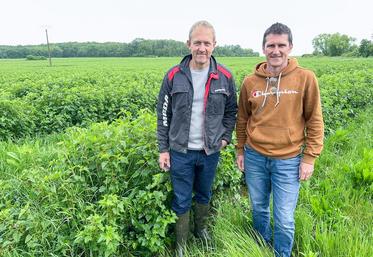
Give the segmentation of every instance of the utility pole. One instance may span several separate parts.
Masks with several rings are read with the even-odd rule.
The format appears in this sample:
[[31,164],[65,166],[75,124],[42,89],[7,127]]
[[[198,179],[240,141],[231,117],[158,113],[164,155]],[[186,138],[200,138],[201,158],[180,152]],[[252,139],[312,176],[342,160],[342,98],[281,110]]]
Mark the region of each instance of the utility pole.
[[45,30],[46,32],[46,36],[48,49],[49,59],[49,66],[51,67],[52,66],[51,57],[50,47],[49,42],[47,29]]

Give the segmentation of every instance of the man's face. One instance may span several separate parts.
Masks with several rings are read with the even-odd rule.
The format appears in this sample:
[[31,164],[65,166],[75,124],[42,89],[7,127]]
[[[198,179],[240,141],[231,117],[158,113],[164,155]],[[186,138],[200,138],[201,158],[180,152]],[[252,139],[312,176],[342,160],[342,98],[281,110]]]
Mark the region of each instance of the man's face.
[[192,32],[190,40],[187,41],[188,48],[190,49],[192,55],[192,59],[190,64],[191,68],[198,69],[202,69],[208,67],[210,63],[210,58],[215,47],[216,42],[214,40],[214,36],[212,30],[203,26],[199,26]]
[[268,67],[273,69],[281,69],[287,66],[288,55],[289,55],[292,49],[292,45],[289,43],[288,36],[287,34],[270,34],[266,36],[266,42],[264,46],[263,47],[263,52],[266,57],[267,61]]

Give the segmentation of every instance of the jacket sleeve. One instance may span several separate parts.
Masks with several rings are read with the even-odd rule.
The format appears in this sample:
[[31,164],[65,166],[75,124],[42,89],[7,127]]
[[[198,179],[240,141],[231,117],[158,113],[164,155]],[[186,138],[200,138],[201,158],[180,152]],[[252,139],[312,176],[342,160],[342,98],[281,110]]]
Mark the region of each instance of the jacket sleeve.
[[234,129],[236,121],[237,107],[237,97],[236,88],[233,76],[228,80],[229,82],[229,90],[230,92],[226,102],[223,120],[223,124],[226,129],[226,130],[222,138],[223,139],[229,143],[231,142],[232,138],[232,133]]
[[321,108],[320,92],[319,90],[318,83],[313,72],[309,79],[309,82],[306,89],[304,99],[304,115],[306,131],[306,142],[304,151],[303,162],[313,164],[315,160],[320,154],[323,147],[324,126]]
[[171,88],[167,73],[163,80],[159,94],[158,98],[157,109],[157,135],[159,152],[165,152],[169,151],[169,128],[172,116],[171,105],[172,107],[171,100]]

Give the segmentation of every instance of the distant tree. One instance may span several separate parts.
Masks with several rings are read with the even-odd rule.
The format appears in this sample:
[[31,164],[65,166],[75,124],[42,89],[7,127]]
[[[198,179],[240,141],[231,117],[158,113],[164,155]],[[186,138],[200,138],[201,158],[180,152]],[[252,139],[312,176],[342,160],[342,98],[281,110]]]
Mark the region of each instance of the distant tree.
[[354,43],[355,39],[346,35],[343,35],[339,33],[336,33],[332,34],[321,34],[316,37],[312,40],[312,43],[314,47],[314,54],[319,55],[317,54],[322,54],[328,56],[341,56],[341,55],[352,51],[354,47]]
[[365,39],[363,39],[360,44],[358,51],[359,51],[360,56],[364,57],[373,56],[373,42],[369,40]]
[[[167,57],[178,56],[182,56],[188,54],[189,50],[184,42],[172,40],[148,40],[141,38],[137,38],[129,43],[123,43],[109,42],[105,43],[89,42],[80,43],[74,42],[61,43],[51,44],[51,53],[52,57],[130,57],[163,56]],[[47,45],[14,46],[0,46],[0,58],[26,58],[27,55],[38,56],[48,56]],[[255,52],[251,49],[246,49],[242,48],[238,45],[229,45],[225,46],[220,46],[216,48],[214,54],[218,56],[259,56],[259,53]]]
[[215,48],[214,55],[219,56],[225,56],[240,57],[244,57],[259,56],[259,52],[255,52],[251,49],[244,49],[242,48],[238,45],[225,45],[223,46],[218,46]]
[[26,60],[46,60],[48,59],[44,56],[40,56],[28,55],[26,56]]

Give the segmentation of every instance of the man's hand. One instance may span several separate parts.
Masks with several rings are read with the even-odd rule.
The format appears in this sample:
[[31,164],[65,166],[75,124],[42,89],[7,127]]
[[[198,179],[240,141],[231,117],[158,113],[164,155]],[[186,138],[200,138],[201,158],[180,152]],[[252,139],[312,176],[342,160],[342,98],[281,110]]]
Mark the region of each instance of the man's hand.
[[227,141],[223,139],[222,141],[222,145],[220,149],[221,150],[225,148],[228,144],[228,142]]
[[314,168],[314,165],[302,162],[301,163],[299,169],[299,178],[300,180],[305,181],[309,179],[312,176]]
[[242,155],[238,155],[237,158],[236,162],[238,167],[240,171],[244,172],[244,156]]
[[162,152],[164,153],[160,153],[159,158],[159,164],[161,169],[165,171],[169,171],[170,167],[170,156],[169,152]]

